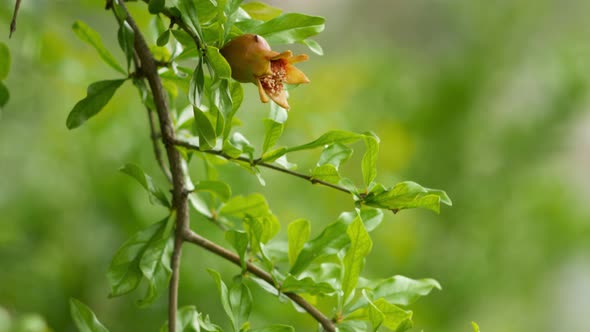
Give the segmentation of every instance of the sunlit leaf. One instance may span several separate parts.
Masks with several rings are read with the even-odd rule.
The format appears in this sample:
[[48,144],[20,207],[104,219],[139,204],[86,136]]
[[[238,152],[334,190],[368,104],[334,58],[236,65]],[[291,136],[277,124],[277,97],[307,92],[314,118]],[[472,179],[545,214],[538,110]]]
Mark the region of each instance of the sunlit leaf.
[[229,242],[239,255],[242,268],[242,270],[246,270],[246,254],[248,247],[249,242],[248,235],[244,232],[236,230],[228,230],[225,234],[225,239]]
[[231,189],[227,183],[219,181],[209,181],[200,181],[195,184],[195,191],[204,191],[209,192],[215,195],[225,202],[231,197]]
[[366,135],[363,137],[366,147],[366,151],[362,159],[362,171],[364,182],[367,187],[371,185],[376,176],[377,172],[377,159],[379,148],[379,141],[377,137],[373,135]]
[[211,46],[207,46],[207,59],[214,70],[216,77],[219,78],[229,79],[231,76],[231,69],[229,64],[225,58],[221,54],[218,48]]
[[311,228],[309,220],[304,219],[298,219],[288,224],[288,254],[289,262],[291,266],[294,264],[297,257],[303,248],[309,237]]
[[321,56],[325,54],[324,53],[323,49],[320,44],[316,41],[312,39],[306,39],[302,41],[301,42],[301,43],[307,46],[310,50],[316,54]]
[[73,129],[78,127],[84,123],[90,118],[98,113],[110,100],[116,91],[125,81],[125,79],[120,79],[116,80],[108,80],[92,83],[87,89],[87,96],[76,104],[68,116],[66,123],[68,129]]
[[89,307],[77,300],[72,298],[70,301],[70,312],[76,326],[79,332],[108,332],[108,330],[98,319]]
[[242,5],[242,8],[249,14],[251,18],[256,20],[267,21],[272,19],[278,16],[282,13],[281,9],[273,7],[265,3],[259,2],[250,2]]
[[281,287],[281,291],[286,292],[300,293],[304,293],[314,295],[322,294],[325,295],[332,294],[336,291],[329,283],[323,282],[315,282],[311,277],[306,277],[301,279],[297,279],[289,274],[283,282]]
[[383,280],[373,291],[373,296],[375,299],[382,298],[393,304],[406,305],[412,304],[420,298],[420,297],[428,295],[433,289],[441,289],[440,283],[433,279],[422,279],[416,280],[401,276],[396,276]]
[[353,143],[357,141],[363,137],[363,135],[355,133],[344,131],[338,130],[334,130],[326,133],[322,135],[317,139],[309,143],[289,148],[287,150],[285,153],[303,150],[313,149],[319,147],[323,147],[330,144],[349,144]]
[[477,323],[473,322],[471,322],[472,327],[474,332],[480,332],[480,329]]
[[220,208],[219,213],[223,215],[233,216],[241,219],[247,216],[256,217],[264,216],[270,214],[270,209],[266,200],[265,197],[260,194],[252,194],[248,196],[234,196]]
[[393,331],[402,332],[410,329],[413,327],[412,316],[412,311],[407,311],[400,308],[388,302],[383,299],[379,299],[374,302],[374,304],[384,316],[383,326],[384,326]]
[[311,16],[295,13],[286,13],[288,14],[283,14],[255,27],[249,32],[263,36],[269,43],[284,44],[289,44],[302,41],[319,33],[324,30],[325,19],[323,17]]
[[356,287],[360,273],[364,265],[364,259],[370,252],[372,248],[372,241],[359,216],[347,228],[346,232],[350,240],[350,246],[347,250],[343,260],[344,270],[344,275],[342,281],[343,300],[346,302]]
[[333,183],[338,183],[341,177],[338,171],[334,165],[330,164],[326,164],[321,166],[315,167],[312,171],[311,176],[313,180],[319,180],[328,182]]
[[99,55],[103,60],[107,64],[119,72],[125,75],[127,74],[125,70],[120,66],[115,58],[105,47],[99,34],[83,22],[81,21],[77,21],[73,24],[72,28],[75,34],[83,41],[89,44],[95,48]]
[[321,155],[317,165],[320,166],[324,165],[329,164],[333,165],[337,170],[341,164],[345,162],[352,156],[353,150],[342,144],[336,143],[326,146]]
[[452,203],[450,199],[444,191],[426,188],[414,182],[408,181],[396,184],[392,189],[386,189],[377,186],[375,190],[370,192],[362,201],[365,205],[381,208],[389,209],[396,212],[403,209],[414,208],[424,208],[439,213],[440,209],[440,204],[443,203],[450,206]]

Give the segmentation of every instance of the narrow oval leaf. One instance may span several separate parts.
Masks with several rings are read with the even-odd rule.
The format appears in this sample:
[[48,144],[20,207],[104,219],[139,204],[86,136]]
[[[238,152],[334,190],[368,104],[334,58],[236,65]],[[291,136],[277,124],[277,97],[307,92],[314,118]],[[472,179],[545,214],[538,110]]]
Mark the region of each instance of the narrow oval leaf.
[[0,81],[6,79],[10,70],[11,60],[9,49],[7,45],[1,42],[0,43]]
[[125,70],[120,66],[115,58],[105,47],[99,34],[83,22],[81,21],[77,21],[73,24],[72,28],[75,34],[83,41],[89,44],[94,47],[103,61],[114,69],[121,73],[125,75],[127,74]]
[[340,130],[334,130],[326,133],[322,135],[317,139],[309,143],[293,147],[287,149],[285,153],[303,150],[313,149],[319,147],[323,147],[329,144],[350,144],[355,142],[364,137],[363,135],[351,132],[344,131]]
[[320,295],[318,294],[327,295],[332,294],[336,291],[329,283],[323,282],[315,282],[311,277],[306,277],[301,279],[297,279],[291,275],[288,275],[281,285],[281,291],[286,292],[291,292],[300,294],[303,293],[313,295]]
[[274,146],[283,133],[284,125],[273,120],[269,119],[264,119],[265,133],[262,149],[262,153],[264,153]]
[[204,150],[208,150],[216,146],[216,131],[208,117],[200,110],[194,106],[194,114],[195,120],[194,124],[196,128],[198,134],[200,147]]
[[160,47],[164,46],[169,42],[170,34],[170,30],[166,30],[161,34],[159,35],[156,42],[157,46],[161,46]]
[[311,226],[309,220],[303,219],[298,219],[288,224],[288,256],[290,265],[293,266],[299,254],[303,248],[305,244],[309,238]]
[[274,18],[260,25],[254,27],[249,32],[263,36],[269,43],[284,44],[289,44],[302,41],[319,33],[324,30],[325,19],[323,17],[311,16],[295,13],[287,13]]
[[66,123],[68,129],[73,129],[78,127],[84,123],[90,118],[98,113],[110,100],[116,91],[125,81],[125,79],[121,79],[117,80],[108,80],[92,83],[87,89],[87,96],[76,104],[68,116]]
[[129,71],[134,55],[134,32],[130,25],[124,20],[120,25],[119,29],[117,34],[118,42],[126,57],[127,67],[127,71]]
[[358,216],[347,228],[346,232],[350,240],[350,245],[346,252],[343,262],[344,270],[344,275],[342,281],[343,301],[346,302],[355,289],[364,264],[364,259],[370,252],[372,248],[372,241],[361,220]]
[[156,14],[161,12],[165,7],[165,0],[149,0],[148,9],[151,14]]
[[121,168],[120,171],[130,176],[136,180],[140,183],[142,187],[148,191],[151,204],[157,203],[165,207],[169,207],[171,206],[165,193],[158,187],[154,183],[151,177],[147,174],[136,164],[128,163]]
[[229,300],[231,308],[232,308],[233,322],[235,322],[234,329],[235,332],[239,332],[242,325],[247,322],[249,316],[252,309],[252,295],[249,289],[246,284],[242,282],[242,278],[238,278],[233,284],[229,290]]
[[215,281],[220,294],[221,303],[224,310],[227,315],[230,319],[232,326],[236,325],[232,309],[229,298],[229,294],[228,289],[226,285],[221,278],[220,274],[216,271],[211,269],[207,269],[208,272]]
[[407,311],[400,308],[388,302],[383,299],[379,299],[374,302],[375,307],[383,314],[384,318],[382,325],[393,331],[399,332],[403,332],[408,330],[413,327],[412,316],[412,311]]
[[321,56],[325,54],[324,53],[322,46],[316,41],[312,39],[306,39],[301,42],[301,43],[307,46],[310,50],[316,54]]
[[195,191],[204,191],[209,192],[215,195],[220,198],[224,202],[229,200],[231,196],[231,189],[227,183],[219,181],[199,181],[195,186]]
[[244,4],[241,6],[248,14],[252,19],[256,20],[267,21],[272,19],[278,16],[282,13],[282,9],[276,8],[264,3],[255,1],[256,2],[251,2]]
[[218,78],[229,79],[231,76],[231,68],[229,64],[225,58],[220,53],[218,48],[211,46],[207,46],[207,60],[213,69],[216,77]]
[[417,301],[420,297],[428,295],[435,288],[440,290],[442,289],[439,283],[433,279],[422,279],[416,280],[401,276],[398,275],[384,280],[378,284],[373,291],[373,297],[377,299],[382,298],[393,304],[405,305],[409,305]]
[[335,166],[330,164],[319,166],[313,169],[311,174],[312,180],[319,180],[332,183],[338,183],[341,178],[339,173]]
[[242,269],[244,272],[246,268],[246,254],[248,247],[249,241],[248,236],[245,232],[236,230],[228,230],[225,234],[225,239],[229,242],[239,255]]
[[376,186],[368,195],[363,198],[362,203],[374,207],[389,209],[395,212],[403,209],[414,208],[423,208],[431,210],[437,213],[440,213],[440,204],[452,205],[451,200],[445,192],[440,190],[425,188],[414,182],[407,181],[396,184],[393,188],[386,189],[381,186]]
[[362,159],[362,171],[364,182],[366,187],[370,186],[375,178],[377,173],[377,159],[379,148],[379,142],[378,138],[374,135],[364,135],[363,137],[366,147],[366,151]]
[[227,202],[220,208],[219,213],[224,215],[237,217],[241,219],[246,216],[259,217],[271,214],[270,209],[266,200],[265,197],[260,194],[252,194],[248,196],[235,196]]
[[324,165],[329,164],[333,165],[337,170],[341,164],[345,162],[352,156],[353,150],[345,145],[338,143],[327,145],[321,155],[317,165],[320,166]]
[[108,332],[108,330],[98,319],[95,315],[90,308],[81,302],[75,299],[71,298],[70,301],[70,312],[76,326],[79,332]]

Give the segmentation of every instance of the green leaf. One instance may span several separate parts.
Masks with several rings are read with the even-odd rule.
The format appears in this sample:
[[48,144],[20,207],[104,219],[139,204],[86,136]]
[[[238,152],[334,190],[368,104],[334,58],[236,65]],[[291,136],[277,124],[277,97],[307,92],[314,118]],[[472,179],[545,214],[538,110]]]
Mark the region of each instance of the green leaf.
[[249,32],[260,35],[266,39],[269,43],[284,44],[289,44],[302,41],[319,33],[324,30],[325,19],[323,17],[311,16],[295,13],[286,13],[288,14],[283,14],[255,27]]
[[320,257],[336,253],[345,247],[350,241],[346,233],[349,221],[342,217],[325,228],[320,235],[305,244],[305,245],[298,256],[290,271],[291,275],[297,275],[307,268],[311,262]]
[[120,79],[116,80],[108,80],[92,83],[87,89],[87,96],[76,104],[68,116],[66,123],[68,129],[73,129],[78,127],[84,123],[90,118],[98,113],[110,100],[116,91],[123,83],[126,79]]
[[311,176],[313,180],[319,180],[328,182],[333,183],[338,183],[341,178],[339,173],[335,166],[331,164],[327,164],[321,166],[315,167],[312,171]]
[[214,71],[217,78],[227,79],[231,78],[231,68],[229,64],[225,58],[220,53],[218,48],[211,46],[207,46],[207,59],[209,63],[212,67]]
[[170,30],[166,30],[161,34],[159,35],[156,42],[157,46],[161,46],[160,47],[164,46],[169,42],[170,34]]
[[326,146],[321,155],[317,165],[322,166],[328,164],[333,165],[337,170],[340,165],[348,160],[351,156],[354,151],[350,148],[340,143],[337,143]]
[[411,304],[418,300],[420,297],[428,295],[434,288],[441,290],[440,284],[435,279],[422,279],[416,280],[401,276],[398,275],[384,280],[377,285],[373,291],[373,298],[382,298],[393,304],[405,305],[406,306]]
[[412,316],[412,311],[407,311],[400,308],[390,303],[383,299],[379,299],[374,302],[375,307],[384,315],[384,319],[382,325],[393,331],[402,332],[412,328],[413,327]]
[[268,327],[257,328],[249,330],[249,332],[295,332],[295,330],[292,326],[276,324],[277,325],[266,326]]
[[309,221],[305,219],[298,219],[288,224],[288,256],[290,265],[293,266],[299,254],[303,248],[306,242],[309,238],[311,225]]
[[151,204],[157,203],[165,207],[171,207],[171,206],[165,193],[158,187],[154,183],[151,177],[144,172],[137,164],[128,163],[119,170],[135,179],[148,191]]
[[148,9],[151,14],[157,14],[161,12],[165,7],[165,0],[149,0]]
[[8,75],[10,69],[11,63],[11,59],[9,49],[7,45],[1,42],[0,43],[0,81],[6,79]]
[[242,269],[244,272],[246,269],[246,254],[248,247],[249,241],[248,236],[245,232],[236,230],[228,230],[225,234],[225,239],[229,242],[239,255]]
[[216,134],[215,129],[213,125],[207,116],[200,110],[196,107],[194,107],[194,116],[195,120],[194,124],[196,127],[199,139],[199,146],[204,150],[208,150],[216,146]]
[[247,285],[243,281],[240,276],[232,285],[229,290],[229,300],[232,311],[234,326],[234,331],[239,332],[242,325],[247,321],[251,311],[252,307],[252,295]]
[[190,103],[194,106],[199,108],[203,108],[203,100],[205,88],[205,79],[203,65],[203,59],[201,56],[190,81],[188,95]]
[[183,30],[178,29],[174,29],[173,28],[172,33],[175,39],[181,44],[186,47],[190,47],[195,48],[194,41],[190,35],[186,32]]
[[124,52],[126,56],[127,66],[127,70],[129,71],[134,54],[134,32],[130,25],[125,21],[123,21],[120,26],[117,34],[118,42],[121,48]]
[[5,85],[0,80],[0,109],[1,109],[8,103],[10,96],[9,91]]
[[262,152],[264,153],[274,146],[278,140],[281,136],[283,132],[284,124],[276,122],[270,119],[264,119],[265,133],[264,140],[262,148]]
[[395,212],[403,209],[414,208],[424,208],[439,213],[441,203],[451,206],[452,202],[445,192],[440,190],[425,188],[414,182],[408,181],[396,184],[392,189],[385,189],[377,186],[375,190],[370,192],[362,201],[365,205],[381,208],[389,209]]
[[370,322],[372,327],[372,331],[378,331],[379,327],[384,323],[385,317],[384,313],[379,310],[373,303],[369,301],[368,303],[367,310],[369,321]]
[[248,14],[252,19],[256,20],[267,21],[272,19],[278,16],[282,13],[282,10],[261,2],[249,2],[241,6]]
[[343,295],[342,299],[346,302],[355,289],[362,269],[364,264],[364,258],[370,253],[372,246],[372,242],[359,216],[349,225],[346,231],[347,234],[350,239],[350,246],[346,252],[343,260],[344,274],[342,281],[342,287]]
[[226,285],[221,278],[220,274],[216,271],[211,269],[207,269],[208,273],[209,273],[216,283],[217,287],[219,291],[222,306],[226,314],[230,319],[231,322],[234,327],[237,325],[235,320],[230,302],[228,289]]
[[247,216],[256,217],[260,217],[265,216],[271,213],[265,197],[260,194],[255,193],[248,196],[235,196],[227,202],[220,208],[219,213],[223,215],[232,216],[242,219]]
[[[195,306],[185,306],[178,309],[176,323],[177,331],[184,332],[196,332],[207,331],[220,332],[222,331],[220,327],[216,325],[211,323],[208,316],[203,317],[202,314],[197,311]],[[168,332],[168,320],[161,326],[160,332]]]
[[[144,277],[148,278],[149,288],[146,297],[140,304],[147,304],[150,300],[154,299],[157,292],[166,288],[170,269],[166,264],[168,261],[167,254],[171,248],[169,243],[172,233],[171,229],[173,225],[174,218],[170,216],[157,223],[156,223],[137,233],[124,243],[114,256],[107,273],[107,278],[111,287],[111,291],[108,297],[114,297],[126,294],[136,289],[141,281]],[[167,274],[165,278],[161,278],[163,274]]]
[[[196,6],[195,1],[191,0],[179,0],[178,4],[178,8],[181,14],[183,21],[188,25],[192,32],[197,34],[201,40],[203,35],[200,24],[198,15],[197,14],[199,11]],[[205,3],[209,1],[198,1],[198,3]]]
[[244,227],[248,233],[252,252],[255,253],[264,251],[263,250],[262,244],[265,244],[273,238],[280,230],[280,224],[274,215],[268,214],[267,216],[255,217],[248,216],[243,219]]
[[95,48],[99,55],[103,60],[107,64],[122,74],[127,75],[126,71],[119,65],[117,61],[114,57],[104,46],[101,39],[100,35],[82,21],[77,21],[73,24],[72,28],[75,34],[83,41],[89,44]]
[[321,56],[325,54],[324,53],[323,49],[320,44],[316,41],[311,39],[306,39],[301,42],[301,43],[307,46],[310,50],[316,54]]
[[379,148],[379,141],[377,137],[373,135],[364,135],[363,137],[366,147],[366,151],[362,159],[362,171],[364,182],[366,187],[369,187],[375,178],[377,173],[377,159]]
[[364,137],[363,135],[355,133],[344,131],[338,130],[334,130],[326,133],[322,135],[317,139],[311,142],[301,145],[293,147],[287,149],[285,153],[303,150],[313,149],[319,147],[323,147],[330,144],[350,144],[355,142]]
[[296,279],[293,275],[288,275],[282,284],[281,289],[282,292],[291,292],[300,294],[304,293],[312,295],[317,295],[321,294],[326,295],[332,294],[336,291],[329,283],[323,282],[315,282],[311,277],[307,277],[300,279]]
[[231,189],[228,184],[220,181],[199,181],[195,186],[195,191],[204,191],[209,192],[215,195],[220,198],[224,202],[229,200],[231,196]]
[[480,328],[479,328],[478,324],[472,321],[471,324],[474,332],[480,332]]
[[81,302],[75,299],[71,298],[70,301],[70,310],[72,318],[79,332],[108,332],[108,329],[102,325],[90,308]]

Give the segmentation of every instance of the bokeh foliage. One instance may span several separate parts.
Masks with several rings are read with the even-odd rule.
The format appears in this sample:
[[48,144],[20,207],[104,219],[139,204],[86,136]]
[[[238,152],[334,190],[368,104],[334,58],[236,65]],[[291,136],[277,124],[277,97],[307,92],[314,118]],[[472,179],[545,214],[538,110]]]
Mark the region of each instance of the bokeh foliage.
[[[456,205],[436,217],[422,211],[388,215],[374,239],[367,265],[371,276],[401,274],[413,277],[433,276],[444,288],[414,305],[417,330],[468,331],[471,319],[489,331],[584,331],[590,324],[577,308],[587,308],[588,278],[589,211],[584,203],[587,159],[581,158],[587,113],[588,25],[582,14],[589,7],[582,1],[505,1],[493,6],[470,1],[442,2],[393,2],[381,0],[358,3],[326,4],[311,9],[335,21],[322,40],[328,58],[314,58],[306,67],[313,84],[291,92],[292,112],[282,140],[287,146],[311,140],[330,129],[340,128],[362,132],[371,129],[381,137],[379,178],[390,183],[409,178],[436,188],[446,188]],[[124,86],[109,106],[82,131],[65,131],[67,112],[85,91],[86,84],[117,73],[100,62],[94,52],[76,39],[69,27],[79,18],[101,31],[106,44],[116,48],[116,29],[92,1],[66,5],[45,0],[23,7],[15,40],[0,39],[11,47],[13,62],[7,81],[12,97],[3,110],[0,126],[0,225],[0,303],[14,321],[32,312],[42,315],[54,331],[73,331],[67,298],[83,298],[112,330],[152,330],[165,319],[163,299],[149,309],[136,309],[133,298],[105,299],[109,289],[104,275],[111,256],[127,237],[164,215],[146,202],[145,191],[116,171],[131,159],[152,174],[158,174],[150,149],[145,115],[132,88]],[[271,209],[284,221],[302,217],[325,225],[335,220],[340,211],[353,208],[348,198],[301,181],[265,172],[266,188],[236,167],[219,175],[235,183],[234,194],[267,193]],[[217,322],[225,317],[219,303],[211,303],[217,292],[204,267],[209,266],[232,275],[236,268],[196,249],[187,250],[182,275],[181,302],[208,308]],[[263,293],[253,319],[264,322],[278,311],[304,331],[315,323]],[[262,132],[266,108],[257,102],[253,87],[246,89],[243,132]],[[0,5],[0,31],[8,31],[10,5]],[[193,224],[215,236],[211,226],[195,215]],[[145,28],[149,19],[132,7]],[[314,167],[298,160],[301,169]]]

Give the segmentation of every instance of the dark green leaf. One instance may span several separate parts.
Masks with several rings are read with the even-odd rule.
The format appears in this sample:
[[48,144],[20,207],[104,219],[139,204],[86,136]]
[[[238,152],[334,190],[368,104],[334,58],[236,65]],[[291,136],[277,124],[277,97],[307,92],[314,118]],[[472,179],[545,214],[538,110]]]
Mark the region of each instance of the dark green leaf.
[[130,25],[124,20],[119,27],[117,36],[118,38],[118,42],[121,48],[124,52],[126,56],[127,66],[127,70],[129,71],[134,54],[134,32]]
[[350,246],[347,250],[343,260],[344,274],[342,281],[343,301],[346,302],[355,289],[362,269],[364,264],[364,258],[370,253],[372,246],[372,242],[359,216],[347,228],[346,232],[350,240]]
[[413,303],[423,296],[427,295],[435,288],[440,290],[441,288],[440,284],[435,279],[422,279],[416,280],[401,276],[395,276],[384,280],[373,290],[373,296],[375,299],[382,298],[393,304],[405,305],[409,305]]
[[114,57],[104,46],[101,39],[100,35],[82,21],[77,21],[73,24],[72,28],[75,34],[83,41],[89,44],[94,47],[103,61],[114,69],[125,75],[127,74],[125,70],[119,65],[117,61]]
[[411,208],[422,208],[429,209],[437,213],[440,211],[440,204],[443,203],[450,206],[452,203],[450,199],[444,191],[426,188],[414,182],[408,181],[396,184],[392,189],[384,189],[378,186],[363,199],[363,203],[369,206],[388,209],[395,211]]
[[310,235],[310,230],[311,226],[309,221],[305,219],[298,219],[288,224],[288,254],[289,262],[291,266],[295,263],[297,257],[303,248]]
[[252,307],[252,295],[249,289],[243,281],[242,278],[238,278],[232,285],[229,290],[229,300],[232,311],[234,326],[234,331],[239,332],[242,325],[247,321],[251,311]]
[[[178,7],[182,17],[182,19],[191,29],[193,33],[195,33],[202,39],[203,34],[201,28],[198,15],[197,16],[198,10],[195,1],[191,0],[179,0]],[[198,3],[205,3],[209,1],[198,1]]]
[[199,139],[199,145],[203,150],[207,150],[215,147],[216,143],[216,134],[215,129],[213,125],[207,116],[201,111],[198,108],[194,107],[194,114],[195,120],[194,124],[196,127]]
[[282,13],[282,10],[261,2],[248,2],[250,3],[243,4],[242,7],[248,14],[251,18],[256,20],[267,21],[272,19],[278,16]]
[[6,44],[0,42],[0,81],[6,79],[10,70],[11,60],[9,49]]
[[108,332],[108,329],[102,325],[90,308],[81,302],[75,299],[71,298],[70,301],[70,310],[72,318],[79,332]]
[[282,325],[276,324],[278,325],[273,325],[265,327],[252,329],[248,331],[250,332],[295,332],[295,330],[292,326],[286,325]]
[[348,160],[351,156],[353,152],[352,149],[342,144],[337,143],[333,144],[327,146],[322,153],[319,160],[317,164],[319,166],[329,164],[333,165],[337,170],[340,165]]
[[[222,331],[220,327],[216,325],[211,323],[208,316],[203,317],[201,313],[198,312],[194,306],[185,306],[178,309],[176,327],[177,325],[177,331],[184,332],[198,332],[205,331],[220,332]],[[168,320],[161,326],[160,332],[168,332]]]
[[190,80],[189,91],[188,95],[190,103],[196,107],[202,108],[203,104],[203,100],[205,87],[205,80],[202,57],[201,57]]
[[195,186],[195,191],[204,191],[212,193],[218,197],[224,202],[230,199],[231,195],[231,189],[228,184],[220,181],[199,181]]
[[246,252],[248,248],[249,241],[248,239],[248,235],[244,232],[236,230],[228,230],[225,234],[225,239],[229,242],[239,255],[242,268],[245,272],[246,266]]
[[0,109],[5,106],[8,102],[10,97],[9,91],[5,85],[0,80]]
[[157,46],[161,46],[160,47],[164,46],[169,42],[170,34],[170,30],[166,30],[161,34],[159,35],[156,42]]
[[[111,288],[110,297],[120,296],[130,292],[137,288],[143,277],[145,272],[152,278],[149,280],[150,286],[155,288],[148,290],[148,298],[154,296],[152,292],[159,290],[165,289],[167,282],[164,282],[159,274],[157,279],[150,268],[158,256],[162,259],[156,262],[159,270],[164,272],[169,271],[169,267],[160,266],[168,261],[163,252],[169,251],[168,242],[171,236],[171,230],[174,218],[167,216],[164,220],[160,221],[137,233],[124,243],[114,256],[109,268],[107,275]],[[168,279],[169,275],[165,278]]]
[[163,234],[162,238],[154,241],[146,248],[140,260],[139,265],[141,271],[148,283],[148,287],[147,292],[144,298],[138,301],[139,306],[144,306],[152,303],[157,297],[162,290],[166,289],[172,272],[171,267],[170,260],[174,246],[172,237],[168,235]]
[[160,188],[155,185],[151,177],[144,172],[137,164],[128,163],[121,168],[120,171],[134,178],[147,190],[150,195],[150,202],[154,203],[158,203],[166,207],[170,207],[170,204],[166,195]]
[[165,7],[165,0],[149,0],[148,9],[151,14],[156,14],[161,12]]
[[125,79],[121,79],[117,80],[108,80],[92,83],[87,89],[87,96],[76,104],[70,113],[67,119],[66,124],[69,129],[77,128],[90,118],[95,115],[107,104],[114,94],[117,89],[122,85]]
[[289,13],[287,14],[283,14],[255,27],[249,32],[263,36],[269,43],[284,44],[289,44],[302,41],[319,33],[324,30],[325,19],[323,17],[311,16],[295,13]]
[[190,35],[186,32],[183,30],[177,29],[175,29],[171,31],[177,41],[181,44],[186,47],[190,47],[195,48],[194,41]]
[[362,162],[362,170],[364,182],[366,187],[369,187],[375,178],[377,173],[377,162],[376,164],[379,148],[379,141],[377,137],[373,135],[364,135],[363,137],[366,147],[366,151],[363,157]]
[[329,283],[323,282],[315,282],[312,278],[308,277],[303,278],[299,280],[292,276],[293,275],[288,275],[283,282],[281,287],[281,291],[286,292],[291,292],[300,294],[303,293],[314,295],[320,294],[325,295],[333,294],[335,290]]

